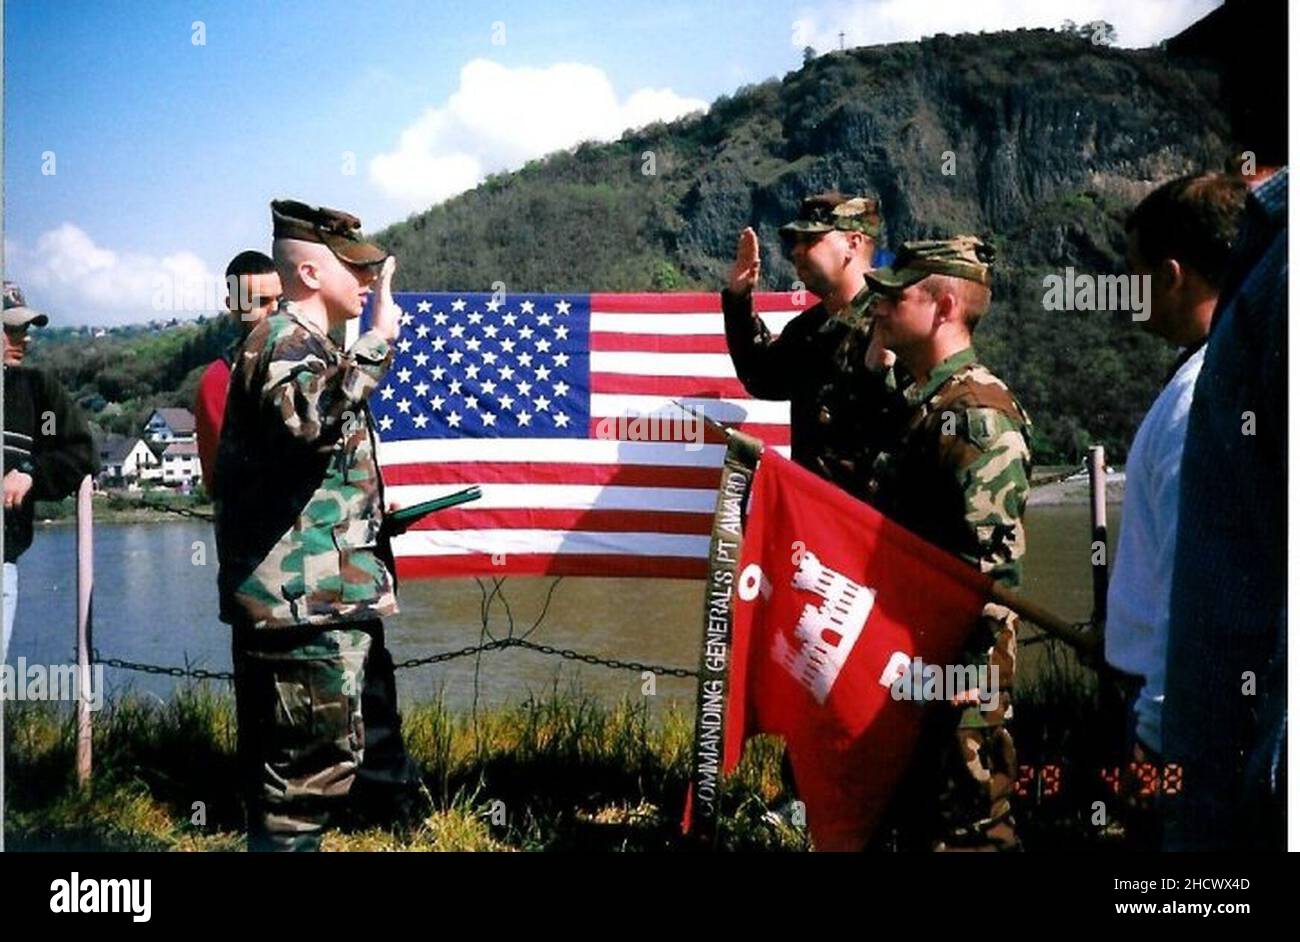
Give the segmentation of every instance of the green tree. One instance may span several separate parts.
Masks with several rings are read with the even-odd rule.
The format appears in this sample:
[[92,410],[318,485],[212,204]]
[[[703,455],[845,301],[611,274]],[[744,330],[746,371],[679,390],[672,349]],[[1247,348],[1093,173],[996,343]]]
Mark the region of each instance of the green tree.
[[683,285],[684,280],[673,264],[667,261],[662,261],[656,264],[651,279],[652,290],[664,292],[679,290]]

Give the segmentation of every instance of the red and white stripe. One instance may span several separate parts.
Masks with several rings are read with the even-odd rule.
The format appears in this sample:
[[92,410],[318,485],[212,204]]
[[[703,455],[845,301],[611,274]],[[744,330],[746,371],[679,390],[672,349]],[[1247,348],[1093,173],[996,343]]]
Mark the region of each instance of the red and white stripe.
[[[379,450],[388,501],[407,506],[471,484],[480,486],[483,497],[473,503],[432,515],[393,542],[400,575],[408,577],[529,574],[702,578],[724,450],[720,436],[710,433],[704,443],[610,440],[597,437],[602,419],[647,415],[679,417],[674,399],[757,437],[789,456],[789,404],[749,398],[736,377],[727,350],[719,298],[714,292],[675,294],[596,294],[591,296],[591,371],[592,423],[586,440],[477,438],[381,442]],[[753,300],[771,330],[777,334],[798,312],[789,293],[759,293]],[[681,435],[682,425],[669,426],[669,435]]]

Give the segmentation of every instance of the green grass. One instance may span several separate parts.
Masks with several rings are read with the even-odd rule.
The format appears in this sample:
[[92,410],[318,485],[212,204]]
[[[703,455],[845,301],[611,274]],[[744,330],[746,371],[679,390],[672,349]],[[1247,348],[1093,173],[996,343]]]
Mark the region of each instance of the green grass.
[[[687,850],[679,825],[689,768],[692,721],[682,710],[649,711],[644,704],[604,705],[578,691],[553,689],[549,695],[477,716],[454,715],[437,702],[417,705],[404,715],[403,730],[408,749],[422,769],[438,810],[415,831],[334,830],[325,839],[326,850]],[[237,795],[233,698],[198,684],[182,688],[166,705],[127,695],[95,715],[93,783],[85,792],[77,787],[73,773],[75,736],[71,716],[49,704],[14,703],[6,711],[7,848],[34,850],[242,850],[242,817]],[[797,850],[803,847],[802,835],[761,821],[769,806],[782,800],[779,743],[766,739],[751,746],[738,773],[724,786],[720,845],[731,850]],[[206,820],[192,823],[200,801]]]
[[[602,703],[580,691],[553,688],[547,695],[473,717],[451,712],[435,701],[410,707],[403,717],[404,738],[434,798],[436,812],[415,830],[331,830],[324,841],[325,850],[516,850],[672,851],[694,849],[678,829],[689,772],[693,717],[682,708],[650,711],[643,702]],[[74,783],[74,727],[67,710],[45,703],[12,703],[6,711],[6,845],[13,850],[242,850],[244,842],[236,779],[234,701],[226,689],[191,683],[166,703],[127,694],[95,716],[93,785],[83,791]],[[1109,745],[1095,676],[1054,644],[1037,649],[1032,679],[1018,683],[1014,729],[1022,766],[1059,765],[1065,784],[1055,795],[1028,794],[1016,803],[1021,836],[1029,848],[1084,849],[1114,845],[1114,829],[1089,826],[1088,815],[1097,796],[1095,767],[1110,760]],[[728,851],[797,851],[807,848],[802,832],[764,820],[767,812],[789,799],[780,771],[781,742],[762,736],[750,743],[738,772],[724,782],[718,844]]]
[[[119,491],[93,495],[93,517],[97,523],[145,520],[173,520],[179,518],[144,505],[187,510],[209,515],[213,513],[213,506],[198,487],[188,496],[170,488],[160,487],[151,490],[131,493]],[[34,512],[37,521],[76,520],[76,496],[71,496],[58,501],[36,501]]]

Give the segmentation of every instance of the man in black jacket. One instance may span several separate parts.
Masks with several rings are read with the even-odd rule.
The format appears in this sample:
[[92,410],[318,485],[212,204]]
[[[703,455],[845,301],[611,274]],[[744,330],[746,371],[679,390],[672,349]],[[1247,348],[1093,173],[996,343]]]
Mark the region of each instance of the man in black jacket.
[[890,365],[894,356],[873,340],[869,306],[872,299],[864,280],[877,258],[886,265],[893,257],[876,249],[883,228],[878,201],[874,196],[849,197],[834,191],[810,196],[802,202],[797,218],[779,230],[801,285],[821,302],[797,315],[775,338],[754,309],[753,296],[762,270],[757,236],[751,227],[741,232],[735,262],[722,298],[727,344],[738,377],[750,395],[759,399],[790,401],[791,459],[862,499],[868,470],[861,461],[873,445],[889,441],[892,422],[904,412]]
[[75,491],[82,478],[99,470],[94,445],[84,416],[52,374],[23,365],[30,327],[48,324],[48,317],[28,307],[18,286],[7,280],[4,284],[3,382],[4,386],[3,461],[4,572],[3,577],[4,621],[0,661],[9,647],[17,601],[17,559],[32,543],[35,500],[58,500]]

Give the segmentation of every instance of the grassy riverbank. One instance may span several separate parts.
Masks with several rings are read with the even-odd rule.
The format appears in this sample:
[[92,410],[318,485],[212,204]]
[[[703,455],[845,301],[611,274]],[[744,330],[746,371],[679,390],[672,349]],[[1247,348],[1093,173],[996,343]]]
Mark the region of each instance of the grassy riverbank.
[[[578,692],[556,691],[544,698],[473,716],[453,715],[434,702],[406,709],[404,735],[439,810],[414,832],[397,834],[379,830],[335,831],[326,838],[325,848],[336,850],[555,850],[568,849],[649,850],[685,846],[678,832],[691,745],[691,719],[681,711],[650,712],[641,703],[604,706]],[[66,715],[44,704],[10,704],[7,712],[7,845],[12,849],[175,850],[235,850],[243,847],[234,758],[235,736],[233,700],[225,690],[192,685],[164,705],[130,697],[111,705],[95,717],[95,780],[89,792],[79,792],[71,776],[75,737]],[[797,849],[802,835],[759,822],[768,805],[780,798],[779,749],[767,741],[752,751],[725,791],[724,846],[737,849]],[[206,824],[192,824],[196,802],[203,802]]]
[[[168,489],[158,489],[145,492],[101,492],[93,495],[93,514],[95,523],[149,523],[171,521],[185,518],[173,511],[181,510],[211,516],[213,512],[213,504],[200,494],[184,495]],[[37,501],[34,511],[35,521],[40,524],[71,524],[76,522],[76,497],[68,497],[61,501]]]
[[[435,799],[438,811],[415,831],[337,830],[326,837],[327,850],[686,850],[678,827],[689,769],[692,717],[683,710],[648,710],[644,703],[602,704],[578,691],[553,690],[549,696],[473,716],[453,714],[435,702],[406,708],[404,735]],[[7,703],[6,763],[7,845],[12,850],[240,850],[243,844],[234,762],[234,704],[226,688],[190,685],[166,703],[127,696],[95,715],[94,786],[82,793],[73,780],[74,732],[66,711],[46,704]],[[1037,683],[1022,685],[1016,711],[1021,764],[1037,768],[1048,762],[1067,765],[1064,791],[1044,799],[1034,776],[1017,810],[1027,848],[1080,849],[1112,844],[1113,829],[1088,827],[1086,816],[1092,798],[1078,770],[1091,766],[1106,750],[1097,730],[1095,688],[1087,672],[1058,654],[1040,659]],[[780,742],[764,737],[751,743],[738,774],[728,780],[722,794],[721,847],[730,850],[795,851],[807,846],[802,832],[764,818],[788,799],[780,780]]]

